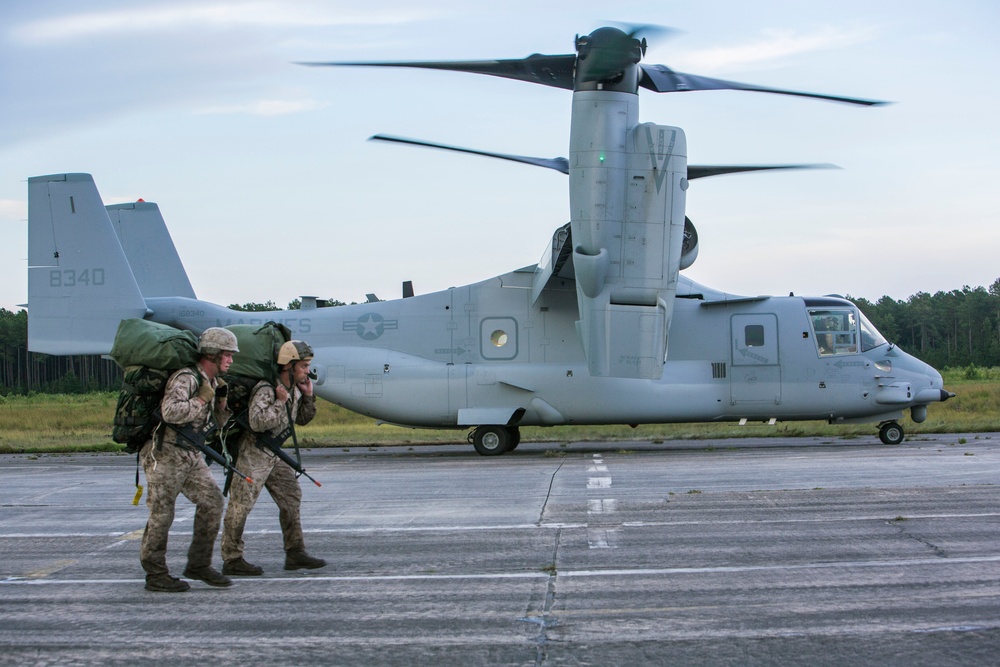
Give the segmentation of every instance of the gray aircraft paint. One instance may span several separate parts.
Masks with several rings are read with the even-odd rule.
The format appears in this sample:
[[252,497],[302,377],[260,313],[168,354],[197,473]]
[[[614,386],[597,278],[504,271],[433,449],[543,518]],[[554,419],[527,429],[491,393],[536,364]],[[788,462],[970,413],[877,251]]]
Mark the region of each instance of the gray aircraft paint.
[[[142,297],[128,261],[156,262],[157,246],[140,244],[125,254],[91,177],[81,173],[30,178],[29,185],[29,339],[31,350],[53,354],[108,353],[120,319],[137,316],[199,332],[210,326],[280,321],[315,348],[316,394],[336,404],[386,422],[410,426],[443,427],[507,424],[516,417],[516,425],[624,424],[737,420],[813,420],[881,422],[900,418],[904,409],[942,400],[943,382],[935,370],[888,343],[850,354],[821,357],[809,319],[807,300],[799,297],[745,297],[719,292],[679,276],[666,361],[659,380],[592,375],[577,332],[576,284],[536,264],[474,284],[410,298],[337,307],[255,313],[235,311],[188,297]],[[815,300],[823,309],[845,311],[860,321],[856,308],[846,300],[829,297]],[[623,333],[613,338],[622,357],[635,343]],[[747,342],[747,327],[756,327],[754,340]],[[157,215],[141,223],[164,225]],[[638,363],[623,357],[616,363]]]

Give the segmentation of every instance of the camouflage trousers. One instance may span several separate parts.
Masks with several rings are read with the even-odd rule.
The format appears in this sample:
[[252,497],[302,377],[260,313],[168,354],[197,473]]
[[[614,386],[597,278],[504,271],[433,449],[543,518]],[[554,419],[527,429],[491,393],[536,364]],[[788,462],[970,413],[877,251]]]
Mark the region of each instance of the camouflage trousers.
[[167,574],[166,553],[169,531],[174,519],[177,495],[182,494],[196,506],[191,544],[188,551],[188,565],[196,568],[211,565],[214,543],[219,531],[223,509],[223,497],[201,454],[165,443],[158,451],[153,443],[147,443],[140,453],[147,484],[149,516],[140,546],[140,562],[147,575]]
[[241,439],[235,467],[255,481],[251,484],[237,476],[233,477],[229,493],[229,500],[223,524],[221,548],[223,560],[228,561],[243,557],[245,548],[243,537],[246,521],[262,490],[266,488],[279,509],[279,519],[285,551],[305,551],[305,546],[300,517],[301,489],[293,470],[273,454]]

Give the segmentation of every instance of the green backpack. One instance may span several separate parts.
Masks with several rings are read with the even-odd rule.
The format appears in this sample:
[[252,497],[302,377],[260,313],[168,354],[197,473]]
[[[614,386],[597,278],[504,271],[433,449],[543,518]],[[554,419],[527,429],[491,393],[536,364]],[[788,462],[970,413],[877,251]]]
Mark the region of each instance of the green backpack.
[[124,371],[123,381],[115,411],[112,438],[116,443],[125,444],[127,453],[135,453],[150,439],[158,423],[153,414],[159,406],[167,381],[174,371],[195,365],[198,360],[197,337],[191,332],[140,319],[128,319],[120,323],[110,356]]
[[277,379],[276,358],[281,345],[291,339],[291,331],[284,325],[271,321],[261,326],[255,325],[232,325],[225,328],[237,337],[239,353],[235,354],[233,362],[227,375],[240,376],[273,382]]
[[207,443],[221,453],[223,438],[230,454],[234,459],[236,454],[235,447],[244,429],[252,389],[262,379],[274,384],[277,380],[276,357],[281,345],[291,339],[291,331],[285,326],[271,321],[263,325],[231,325],[225,328],[236,335],[240,352],[234,355],[233,363],[223,378],[228,385],[227,404],[234,417]]

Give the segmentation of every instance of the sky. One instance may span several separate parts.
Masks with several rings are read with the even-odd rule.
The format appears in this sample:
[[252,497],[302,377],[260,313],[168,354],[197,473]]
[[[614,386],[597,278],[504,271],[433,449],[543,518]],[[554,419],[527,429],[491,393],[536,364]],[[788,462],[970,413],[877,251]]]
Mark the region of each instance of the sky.
[[673,0],[565,3],[512,0],[505,3],[389,0],[369,4],[336,0],[90,0],[8,0],[0,8],[0,307],[13,309],[27,301],[27,178],[64,171],[92,173],[106,205],[143,199],[158,203],[199,298],[219,304],[272,301],[281,306],[304,294],[349,301],[400,298],[402,281],[411,280],[418,295],[474,282],[538,262],[555,229],[569,220],[567,178],[554,171],[473,156],[365,141],[378,132],[496,152],[545,157],[568,155],[570,92],[487,76],[421,70],[301,67],[296,61],[491,59],[572,53],[574,36],[614,22],[668,26],[676,31],[652,36],[644,63],[753,84],[892,101],[887,107],[866,108],[800,98],[731,91],[660,94],[640,90],[640,121],[680,126],[687,134],[689,164],[834,163],[841,169],[724,176],[694,181],[687,193],[687,213],[699,230],[700,254],[685,276],[734,294],[839,294],[875,299],[990,285],[999,277],[1000,85],[1000,4],[992,0],[850,0],[826,1]]

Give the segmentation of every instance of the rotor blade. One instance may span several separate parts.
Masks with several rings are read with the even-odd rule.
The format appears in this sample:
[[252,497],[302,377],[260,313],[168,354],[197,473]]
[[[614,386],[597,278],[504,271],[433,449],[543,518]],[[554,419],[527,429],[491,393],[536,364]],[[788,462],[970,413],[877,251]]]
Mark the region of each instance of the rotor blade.
[[381,62],[299,62],[294,64],[309,66],[386,67],[399,67],[468,72],[518,80],[572,90],[574,85],[573,76],[576,54],[558,55],[534,54],[522,59],[467,61]]
[[699,165],[688,165],[688,179],[692,180],[707,177],[736,173],[775,170],[814,169],[841,169],[837,166],[826,162],[817,164],[762,165],[703,166]]
[[555,170],[565,174],[569,173],[568,160],[562,157],[552,158],[540,158],[505,154],[476,150],[392,136],[390,135],[378,134],[370,137],[370,140],[392,142],[441,149],[501,159],[543,167]]
[[659,93],[704,90],[738,90],[779,94],[822,99],[859,105],[874,106],[889,104],[889,102],[856,98],[787,90],[747,84],[676,72],[663,65],[640,65],[644,75],[641,79],[639,85]]
[[[381,141],[433,148],[507,160],[552,169],[568,175],[569,170],[568,161],[565,157],[546,158],[512,155],[472,149],[381,134],[376,134],[368,140]],[[836,165],[825,163],[811,164],[765,165],[721,165],[715,166],[689,165],[687,175],[689,180],[713,176],[745,172],[776,170],[811,169],[840,169]]]
[[624,31],[631,37],[636,38],[653,37],[658,38],[663,37],[668,39],[683,33],[681,29],[655,24],[637,24],[614,21],[605,21],[606,24],[613,25]]

